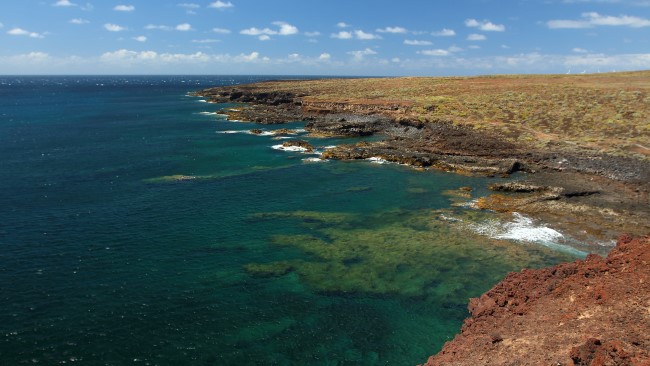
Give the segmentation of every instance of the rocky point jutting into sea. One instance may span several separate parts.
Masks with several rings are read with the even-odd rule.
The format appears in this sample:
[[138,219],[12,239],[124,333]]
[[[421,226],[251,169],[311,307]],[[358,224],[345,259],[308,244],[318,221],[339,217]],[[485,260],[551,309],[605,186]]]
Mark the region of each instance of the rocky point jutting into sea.
[[[322,153],[321,159],[350,160],[376,158],[424,169],[438,169],[459,174],[506,176],[519,172],[525,173],[517,182],[491,185],[492,194],[477,200],[478,208],[502,212],[521,212],[548,222],[585,242],[608,241],[625,232],[642,238],[622,237],[607,259],[590,256],[585,261],[511,275],[478,299],[470,301],[471,318],[467,319],[460,335],[427,364],[509,364],[598,365],[647,364],[649,357],[650,301],[648,297],[648,238],[650,227],[650,72],[644,72],[575,76],[498,76],[467,78],[422,78],[283,81],[207,89],[196,93],[216,103],[242,103],[239,107],[220,111],[230,119],[268,124],[302,120],[312,136],[379,136],[383,138],[335,147]],[[302,147],[301,142],[287,143]]]

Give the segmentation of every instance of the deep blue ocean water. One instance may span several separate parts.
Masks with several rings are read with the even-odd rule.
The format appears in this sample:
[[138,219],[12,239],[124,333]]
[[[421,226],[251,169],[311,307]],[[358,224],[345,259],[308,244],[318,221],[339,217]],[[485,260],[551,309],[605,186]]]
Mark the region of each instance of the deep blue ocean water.
[[[40,364],[125,365],[414,365],[425,361],[457,333],[466,315],[467,299],[488,289],[509,271],[542,266],[573,258],[575,254],[516,240],[495,240],[457,225],[462,221],[481,222],[494,217],[452,204],[463,200],[459,187],[471,187],[477,197],[492,180],[369,162],[312,162],[303,160],[314,155],[274,150],[274,137],[238,133],[260,126],[229,121],[210,113],[231,105],[208,104],[186,93],[211,86],[260,81],[270,77],[181,77],[45,77],[0,77],[0,363],[5,365]],[[304,138],[320,148],[354,140]],[[301,121],[279,126],[261,126],[267,130],[285,128],[301,130]]]

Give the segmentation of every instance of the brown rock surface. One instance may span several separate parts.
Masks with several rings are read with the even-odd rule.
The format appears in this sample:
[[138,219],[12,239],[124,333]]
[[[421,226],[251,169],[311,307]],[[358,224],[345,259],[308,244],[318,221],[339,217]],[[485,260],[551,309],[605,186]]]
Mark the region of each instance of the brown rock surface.
[[460,333],[435,356],[430,357],[425,365],[617,365],[650,365],[650,236],[633,239],[629,236],[621,236],[617,245],[606,258],[591,254],[585,259],[548,268],[510,273],[505,279],[479,298],[471,299],[468,307],[471,315],[464,323]]

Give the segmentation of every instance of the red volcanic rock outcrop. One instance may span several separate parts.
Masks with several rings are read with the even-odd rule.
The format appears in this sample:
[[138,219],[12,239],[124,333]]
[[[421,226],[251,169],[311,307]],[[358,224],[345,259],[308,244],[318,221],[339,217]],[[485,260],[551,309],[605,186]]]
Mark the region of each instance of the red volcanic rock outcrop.
[[479,298],[470,299],[469,308],[472,317],[466,319],[459,335],[445,345],[437,355],[430,357],[425,365],[589,365],[594,366],[617,365],[650,365],[650,237],[634,238],[622,235],[617,245],[606,258],[590,254],[586,259],[547,268],[510,273],[505,279]]

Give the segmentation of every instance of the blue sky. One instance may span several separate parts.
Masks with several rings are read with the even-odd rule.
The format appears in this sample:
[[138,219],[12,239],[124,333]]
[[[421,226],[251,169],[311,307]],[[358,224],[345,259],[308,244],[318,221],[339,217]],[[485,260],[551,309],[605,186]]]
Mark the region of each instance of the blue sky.
[[461,0],[445,1],[377,0],[373,1],[337,0],[119,0],[1,0],[0,5],[0,74],[200,74],[407,75],[466,75],[508,73],[570,73],[650,69],[650,0]]

